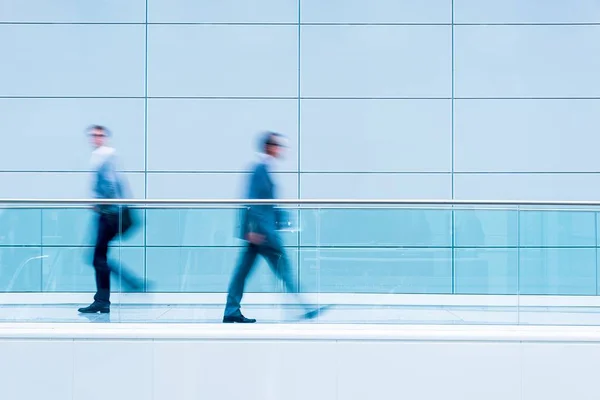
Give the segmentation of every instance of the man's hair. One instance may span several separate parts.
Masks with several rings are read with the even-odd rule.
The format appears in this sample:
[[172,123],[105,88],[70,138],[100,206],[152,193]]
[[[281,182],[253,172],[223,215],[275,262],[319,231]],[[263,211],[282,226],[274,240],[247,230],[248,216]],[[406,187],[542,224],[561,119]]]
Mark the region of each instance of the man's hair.
[[90,125],[87,130],[87,132],[93,131],[94,130],[98,130],[103,132],[107,137],[111,135],[111,132],[105,127],[101,125],[99,125],[93,124],[95,125]]
[[268,146],[274,145],[277,146],[282,146],[282,141],[284,137],[285,136],[281,134],[276,132],[272,132],[268,131],[270,132],[265,132],[263,135],[263,139],[262,152],[266,152]]

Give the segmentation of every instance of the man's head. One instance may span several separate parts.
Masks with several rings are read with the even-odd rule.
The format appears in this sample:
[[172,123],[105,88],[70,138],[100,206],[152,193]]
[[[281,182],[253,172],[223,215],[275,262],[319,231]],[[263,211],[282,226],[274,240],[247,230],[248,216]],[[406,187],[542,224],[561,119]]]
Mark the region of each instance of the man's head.
[[102,126],[98,125],[93,125],[88,128],[88,134],[93,147],[96,148],[100,147],[104,145],[109,135],[108,129]]
[[285,148],[285,138],[282,134],[274,132],[266,132],[263,137],[262,146],[262,152],[270,156],[275,158],[279,158],[283,157],[283,151]]

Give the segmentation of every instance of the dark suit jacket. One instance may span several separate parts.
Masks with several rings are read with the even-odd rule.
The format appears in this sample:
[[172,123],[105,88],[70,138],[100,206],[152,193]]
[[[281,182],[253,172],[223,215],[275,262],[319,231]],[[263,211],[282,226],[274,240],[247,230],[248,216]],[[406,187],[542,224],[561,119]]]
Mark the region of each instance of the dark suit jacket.
[[[274,204],[266,205],[248,205],[242,210],[241,227],[241,238],[246,240],[246,235],[251,232],[260,234],[265,236],[267,242],[273,243],[278,241],[277,228],[277,210]],[[247,198],[252,199],[263,199],[265,200],[276,199],[275,192],[275,186],[265,163],[261,162],[255,165],[249,179],[248,192]]]

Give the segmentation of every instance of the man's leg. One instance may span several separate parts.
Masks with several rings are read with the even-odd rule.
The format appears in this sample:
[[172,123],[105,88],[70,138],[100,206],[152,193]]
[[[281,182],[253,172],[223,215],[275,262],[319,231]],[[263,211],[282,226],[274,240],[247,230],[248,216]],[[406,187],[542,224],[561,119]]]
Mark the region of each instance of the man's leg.
[[283,282],[287,293],[291,293],[295,296],[298,302],[305,310],[304,319],[312,319],[317,317],[322,312],[330,307],[327,306],[314,309],[309,307],[298,291],[297,286],[292,276],[291,267],[289,260],[282,245],[281,246],[278,241],[276,244],[268,246],[261,247],[260,252],[267,260],[269,265],[279,279],[280,278]]
[[283,281],[287,293],[297,293],[298,292],[296,284],[292,276],[290,263],[283,247],[278,244],[274,245],[270,244],[261,247],[260,254],[264,256],[276,276]]
[[110,268],[107,261],[108,248],[110,241],[115,235],[114,229],[108,216],[100,214],[97,220],[97,233],[93,259],[93,264],[95,271],[97,291],[94,297],[94,303],[88,307],[79,309],[79,311],[84,313],[109,312],[110,302]]
[[[134,291],[141,291],[144,287],[144,280],[134,274],[124,266],[122,260],[120,260],[116,265],[108,261],[109,268],[112,274],[114,274],[117,279],[120,279],[125,286]],[[130,215],[128,210],[124,208],[120,214],[116,214],[114,219],[116,227],[115,228],[115,238],[121,232],[125,223],[126,215]]]
[[258,249],[256,245],[248,243],[241,257],[238,265],[231,279],[229,286],[227,298],[227,302],[224,314],[224,322],[244,322],[235,320],[235,319],[244,318],[240,310],[240,305],[243,295],[246,280],[248,277],[256,260],[258,253]]
[[144,286],[144,280],[135,275],[124,266],[120,261],[116,267],[109,262],[108,265],[111,273],[114,274],[117,279],[121,279],[125,286],[132,290],[136,292],[142,290]]
[[93,299],[98,303],[110,305],[110,277],[111,269],[108,263],[108,249],[110,242],[116,235],[117,231],[117,227],[112,219],[112,216],[101,214],[98,223],[99,227],[97,240],[94,252],[94,256],[93,263],[96,273],[97,292]]

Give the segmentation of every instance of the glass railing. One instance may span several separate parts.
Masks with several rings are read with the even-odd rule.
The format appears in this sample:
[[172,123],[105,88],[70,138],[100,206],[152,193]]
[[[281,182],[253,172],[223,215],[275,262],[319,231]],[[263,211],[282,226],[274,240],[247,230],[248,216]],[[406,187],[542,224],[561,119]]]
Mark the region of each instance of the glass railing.
[[[298,290],[309,302],[334,306],[319,321],[342,322],[528,323],[548,320],[548,312],[526,319],[526,312],[572,307],[556,318],[573,322],[573,311],[587,312],[581,323],[596,324],[595,307],[600,305],[598,271],[598,223],[600,203],[541,202],[340,200],[278,200],[279,207],[287,211],[290,223],[280,230]],[[182,320],[218,321],[230,278],[245,243],[236,238],[240,223],[239,213],[252,201],[242,200],[120,200],[134,210],[139,222],[129,236],[112,242],[110,257],[117,267],[143,279],[143,286],[130,295],[120,279],[112,280],[113,310],[153,309],[158,314],[189,315]],[[65,315],[77,304],[90,301],[96,286],[91,264],[95,232],[92,200],[0,200],[0,302],[3,306],[0,322],[27,305],[64,307]],[[260,260],[247,284],[245,300],[269,321],[282,321],[281,312],[297,306],[264,261]]]

